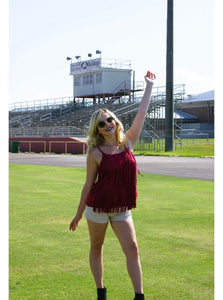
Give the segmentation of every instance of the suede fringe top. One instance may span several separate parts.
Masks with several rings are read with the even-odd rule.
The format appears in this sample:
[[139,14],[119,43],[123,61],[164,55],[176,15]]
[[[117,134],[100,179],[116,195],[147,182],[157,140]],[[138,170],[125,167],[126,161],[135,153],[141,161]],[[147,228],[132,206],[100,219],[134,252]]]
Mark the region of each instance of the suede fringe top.
[[125,148],[121,153],[115,154],[106,154],[98,147],[99,150],[102,154],[102,160],[100,165],[98,169],[98,174],[97,181],[93,185],[86,202],[86,205],[92,207],[95,212],[99,212],[112,213],[123,212],[132,209],[136,207],[136,199],[137,195],[136,182],[136,172],[138,171],[135,158],[133,154],[129,149]]

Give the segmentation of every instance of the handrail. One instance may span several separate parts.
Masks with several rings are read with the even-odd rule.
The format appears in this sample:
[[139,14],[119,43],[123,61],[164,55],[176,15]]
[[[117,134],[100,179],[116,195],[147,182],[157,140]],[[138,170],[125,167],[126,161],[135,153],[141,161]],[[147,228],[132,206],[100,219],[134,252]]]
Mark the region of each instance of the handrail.
[[12,137],[20,136],[27,137],[43,137],[68,136],[68,137],[73,136],[85,136],[87,135],[87,131],[83,129],[79,128],[75,126],[53,126],[45,127],[47,126],[43,127],[14,127],[16,128],[11,127],[9,130],[9,136]]
[[129,80],[125,80],[115,88],[113,92],[114,95],[121,91],[126,90],[131,90],[131,81]]
[[73,101],[73,96],[67,96],[65,97],[54,98],[44,99],[40,99],[29,101],[16,102],[14,103],[9,104],[9,111],[23,111],[40,110],[43,108],[45,109],[54,107],[54,108],[58,105],[65,105]]
[[114,59],[104,58],[101,61],[101,67],[104,68],[108,68],[125,69],[131,69],[131,60],[118,59]]
[[139,104],[137,102],[133,102],[135,103],[132,103],[127,106],[125,106],[116,110],[113,111],[114,114],[116,114],[123,110],[125,110],[125,111],[130,107],[137,105]]
[[[31,112],[41,110],[51,109],[62,108],[63,106],[72,105],[74,104],[74,96],[67,96],[65,97],[55,98],[43,99],[28,101],[17,102],[9,104],[9,112],[26,112],[30,111]],[[162,97],[162,101],[165,94],[165,86],[160,86],[155,88],[154,86],[151,98],[151,102],[160,100],[159,97]],[[144,90],[145,85],[144,81],[136,81],[134,85],[134,91],[135,89],[134,95],[136,96]],[[174,91],[175,101],[179,100],[176,96],[178,96],[177,91],[183,88],[183,95],[181,91],[180,96],[184,97],[185,92],[184,88],[185,84],[178,84],[174,86]],[[93,98],[84,98],[85,104],[90,105],[94,104]],[[83,104],[83,97],[75,98],[76,104]],[[115,93],[119,86],[114,90],[114,94]],[[131,89],[131,82],[130,84],[130,91]],[[120,85],[124,84],[122,82]]]

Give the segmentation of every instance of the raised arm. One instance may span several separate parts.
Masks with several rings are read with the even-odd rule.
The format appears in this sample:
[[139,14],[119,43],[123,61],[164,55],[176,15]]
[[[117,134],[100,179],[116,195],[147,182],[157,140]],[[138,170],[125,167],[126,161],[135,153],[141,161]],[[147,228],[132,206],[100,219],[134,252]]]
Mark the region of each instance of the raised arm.
[[142,130],[146,114],[149,106],[152,89],[153,85],[153,81],[152,80],[156,78],[155,75],[148,71],[145,77],[146,85],[145,91],[141,101],[139,105],[138,111],[135,118],[133,123],[129,130],[126,133],[126,142],[127,146],[129,149],[133,149],[139,137]]

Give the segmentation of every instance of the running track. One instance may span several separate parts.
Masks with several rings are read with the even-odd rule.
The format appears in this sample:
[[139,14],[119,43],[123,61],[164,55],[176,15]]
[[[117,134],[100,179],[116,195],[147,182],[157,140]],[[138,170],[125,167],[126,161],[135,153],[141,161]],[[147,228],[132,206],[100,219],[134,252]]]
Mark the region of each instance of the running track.
[[[189,178],[206,180],[210,181],[214,181],[214,158],[180,157],[147,156],[136,156],[137,165],[141,173],[157,174],[171,176]],[[57,166],[66,167],[85,168],[86,164],[86,156],[78,155],[49,154],[41,154],[19,153],[9,153],[9,163],[27,164],[40,165]]]

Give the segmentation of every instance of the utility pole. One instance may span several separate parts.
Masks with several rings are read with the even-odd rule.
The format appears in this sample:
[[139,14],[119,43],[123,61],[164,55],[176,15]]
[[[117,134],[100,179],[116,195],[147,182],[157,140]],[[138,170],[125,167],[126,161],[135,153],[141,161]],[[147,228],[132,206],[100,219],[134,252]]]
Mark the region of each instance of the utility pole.
[[167,8],[167,39],[166,62],[166,92],[165,115],[165,150],[166,152],[171,151],[173,151],[174,137],[174,130],[173,107],[173,0],[166,0],[168,1]]

